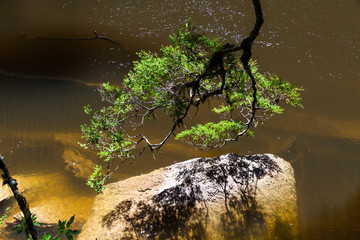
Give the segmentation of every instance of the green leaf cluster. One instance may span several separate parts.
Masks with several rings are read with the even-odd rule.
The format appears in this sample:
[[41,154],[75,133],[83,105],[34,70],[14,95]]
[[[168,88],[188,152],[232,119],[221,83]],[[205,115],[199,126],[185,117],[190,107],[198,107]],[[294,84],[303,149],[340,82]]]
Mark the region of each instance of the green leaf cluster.
[[185,139],[191,137],[192,142],[199,142],[203,145],[207,146],[210,142],[223,142],[229,139],[234,137],[232,133],[235,132],[240,132],[244,130],[244,127],[240,122],[224,120],[217,123],[209,122],[205,124],[199,124],[195,126],[191,127],[191,129],[185,130],[178,134],[177,134],[175,139]]
[[102,166],[98,165],[96,165],[93,172],[89,177],[87,183],[88,186],[94,189],[97,193],[101,193],[102,192],[104,188],[103,186],[106,178],[104,176],[102,172]]
[[[13,231],[17,231],[17,234],[21,234],[23,231],[27,229],[26,220],[26,218],[24,217],[22,217],[19,224],[18,224],[11,230]],[[39,226],[39,223],[37,222],[37,218],[36,214],[32,214],[31,217],[31,218],[33,222],[34,226]]]
[[[81,232],[78,230],[74,230],[70,229],[72,224],[73,223],[75,219],[75,215],[68,220],[69,221],[64,221],[58,220],[58,233],[56,236],[52,237],[52,236],[53,235],[44,233],[40,239],[43,240],[61,240],[61,237],[64,233],[67,240],[72,240],[74,239],[73,235],[77,235]],[[17,225],[11,230],[15,231],[16,229],[17,233],[17,234],[21,234],[26,228],[27,227],[25,218],[23,217],[20,222],[21,223]],[[38,221],[37,222],[37,218],[36,214],[32,214],[32,216],[31,216],[34,226],[38,226],[40,225]],[[32,239],[30,236],[30,240]]]
[[[238,136],[244,134],[251,136],[255,133],[249,129],[248,125],[253,109],[252,105],[254,98],[250,78],[243,70],[239,70],[241,66],[240,62],[236,61],[230,61],[230,67],[227,71],[226,76],[226,81],[223,93],[221,94],[224,101],[211,110],[221,117],[226,119],[216,123],[210,122],[203,124],[199,124],[177,134],[175,139],[181,140],[192,143],[198,143],[198,145],[206,147],[220,143],[225,143],[234,139]],[[302,107],[300,93],[303,89],[292,85],[288,82],[280,78],[274,74],[263,74],[258,71],[258,64],[254,61],[250,61],[250,68],[256,80],[257,97],[256,105],[257,115],[254,121],[257,124],[262,122],[274,114],[282,114],[284,109],[280,104],[281,100],[293,106],[298,106]],[[238,68],[232,67],[236,64]]]
[[1,229],[3,225],[8,217],[8,214],[10,210],[10,207],[7,207],[5,210],[4,214],[1,216],[0,221],[0,231],[1,233]]
[[67,221],[63,221],[59,220],[58,223],[58,228],[59,234],[57,235],[58,236],[52,239],[55,240],[60,240],[61,238],[59,236],[63,234],[66,236],[67,240],[73,240],[73,235],[76,235],[80,233],[80,231],[78,230],[74,230],[70,229],[73,222],[75,218],[75,215],[74,215]]

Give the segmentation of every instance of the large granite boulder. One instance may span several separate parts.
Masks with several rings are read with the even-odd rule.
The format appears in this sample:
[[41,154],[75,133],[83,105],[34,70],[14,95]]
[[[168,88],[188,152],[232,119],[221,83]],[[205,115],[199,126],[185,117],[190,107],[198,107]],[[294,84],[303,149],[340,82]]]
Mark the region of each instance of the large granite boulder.
[[247,156],[239,156],[235,154],[228,154],[213,158],[198,158],[175,164],[152,172],[148,174],[134,177],[107,185],[103,194],[97,196],[91,217],[86,222],[78,239],[82,240],[95,239],[101,240],[120,239],[293,239],[297,237],[298,231],[295,181],[291,164],[278,157],[270,154]]

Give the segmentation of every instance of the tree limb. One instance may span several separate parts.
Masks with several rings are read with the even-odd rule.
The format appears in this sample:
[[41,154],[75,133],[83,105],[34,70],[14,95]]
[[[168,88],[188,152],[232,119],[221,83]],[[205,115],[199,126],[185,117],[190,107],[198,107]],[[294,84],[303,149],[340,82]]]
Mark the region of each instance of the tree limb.
[[259,34],[262,25],[264,21],[263,16],[260,0],[252,0],[255,12],[256,18],[255,24],[252,31],[250,33],[248,37],[242,40],[241,44],[242,50],[243,48],[243,53],[240,59],[246,72],[250,78],[252,83],[253,94],[252,109],[252,115],[248,123],[247,124],[247,129],[249,129],[253,122],[256,114],[257,108],[256,109],[257,99],[257,92],[256,81],[252,73],[249,65],[249,61],[252,55],[252,51],[251,53],[253,43]]
[[[259,108],[255,107],[258,101],[257,97],[257,93],[256,80],[253,74],[249,65],[250,60],[252,55],[252,46],[255,40],[259,34],[261,28],[264,21],[263,16],[260,0],[252,0],[256,17],[256,21],[252,30],[247,37],[243,39],[240,45],[234,45],[230,43],[225,44],[221,49],[212,56],[209,66],[206,71],[209,71],[212,65],[215,60],[220,61],[217,57],[222,57],[221,61],[226,53],[234,52],[239,50],[243,50],[243,53],[240,59],[243,65],[245,71],[251,80],[251,84],[253,93],[253,99],[251,102],[251,115],[248,121],[244,130],[239,133],[233,138],[225,139],[223,143],[217,145],[209,146],[204,150],[210,151],[215,148],[219,148],[224,146],[228,143],[232,141],[237,141],[238,138],[246,134],[255,121],[256,113]],[[214,91],[206,95],[203,95],[202,102],[208,98],[214,95],[222,93],[223,88]],[[186,142],[195,146],[204,147],[204,144],[195,144],[190,142]],[[223,74],[221,77],[223,82],[225,82],[225,77]],[[220,64],[219,66],[223,68]]]
[[94,83],[90,83],[76,79],[61,77],[46,76],[36,75],[30,75],[20,74],[11,72],[3,71],[5,70],[0,70],[0,75],[16,78],[26,79],[45,80],[63,81],[72,82],[83,85],[91,87],[100,87],[101,85],[102,84]]
[[68,41],[82,41],[91,40],[95,40],[99,39],[100,40],[104,40],[116,45],[123,48],[124,46],[123,44],[117,41],[107,37],[99,35],[95,30],[93,32],[95,36],[94,37],[80,38],[54,38],[44,37],[28,36],[25,34],[19,34],[20,37],[29,39],[46,40],[51,40]]
[[31,236],[33,240],[38,240],[37,232],[35,228],[34,224],[32,220],[32,215],[30,211],[29,206],[25,198],[20,194],[18,189],[17,186],[18,184],[15,179],[12,178],[5,163],[4,159],[0,154],[0,168],[3,172],[2,176],[3,180],[3,185],[8,184],[18,204],[24,215],[26,225],[25,227],[25,231],[28,237]]

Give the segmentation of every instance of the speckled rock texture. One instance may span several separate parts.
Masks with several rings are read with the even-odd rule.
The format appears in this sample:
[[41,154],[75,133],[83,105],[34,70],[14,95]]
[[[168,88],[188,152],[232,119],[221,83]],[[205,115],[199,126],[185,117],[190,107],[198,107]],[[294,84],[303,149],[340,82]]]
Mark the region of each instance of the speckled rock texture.
[[144,175],[133,177],[114,183],[108,184],[103,194],[97,196],[91,217],[86,222],[78,239],[82,240],[95,239],[101,240],[124,239],[296,239],[298,234],[297,209],[294,173],[290,164],[279,157],[269,154],[242,156],[230,153],[216,158],[199,158],[186,161],[163,168]]

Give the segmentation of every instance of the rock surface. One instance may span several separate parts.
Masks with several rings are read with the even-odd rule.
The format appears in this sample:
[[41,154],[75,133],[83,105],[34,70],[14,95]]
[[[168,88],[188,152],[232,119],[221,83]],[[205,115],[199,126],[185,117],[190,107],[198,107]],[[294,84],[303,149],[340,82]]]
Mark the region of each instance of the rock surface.
[[95,239],[101,240],[120,239],[293,239],[297,237],[298,231],[295,181],[291,165],[282,159],[270,154],[247,156],[239,156],[231,153],[215,158],[198,158],[175,164],[152,172],[148,174],[134,177],[114,183],[108,184],[103,194],[97,196],[92,214],[84,226],[78,239],[82,240]]

